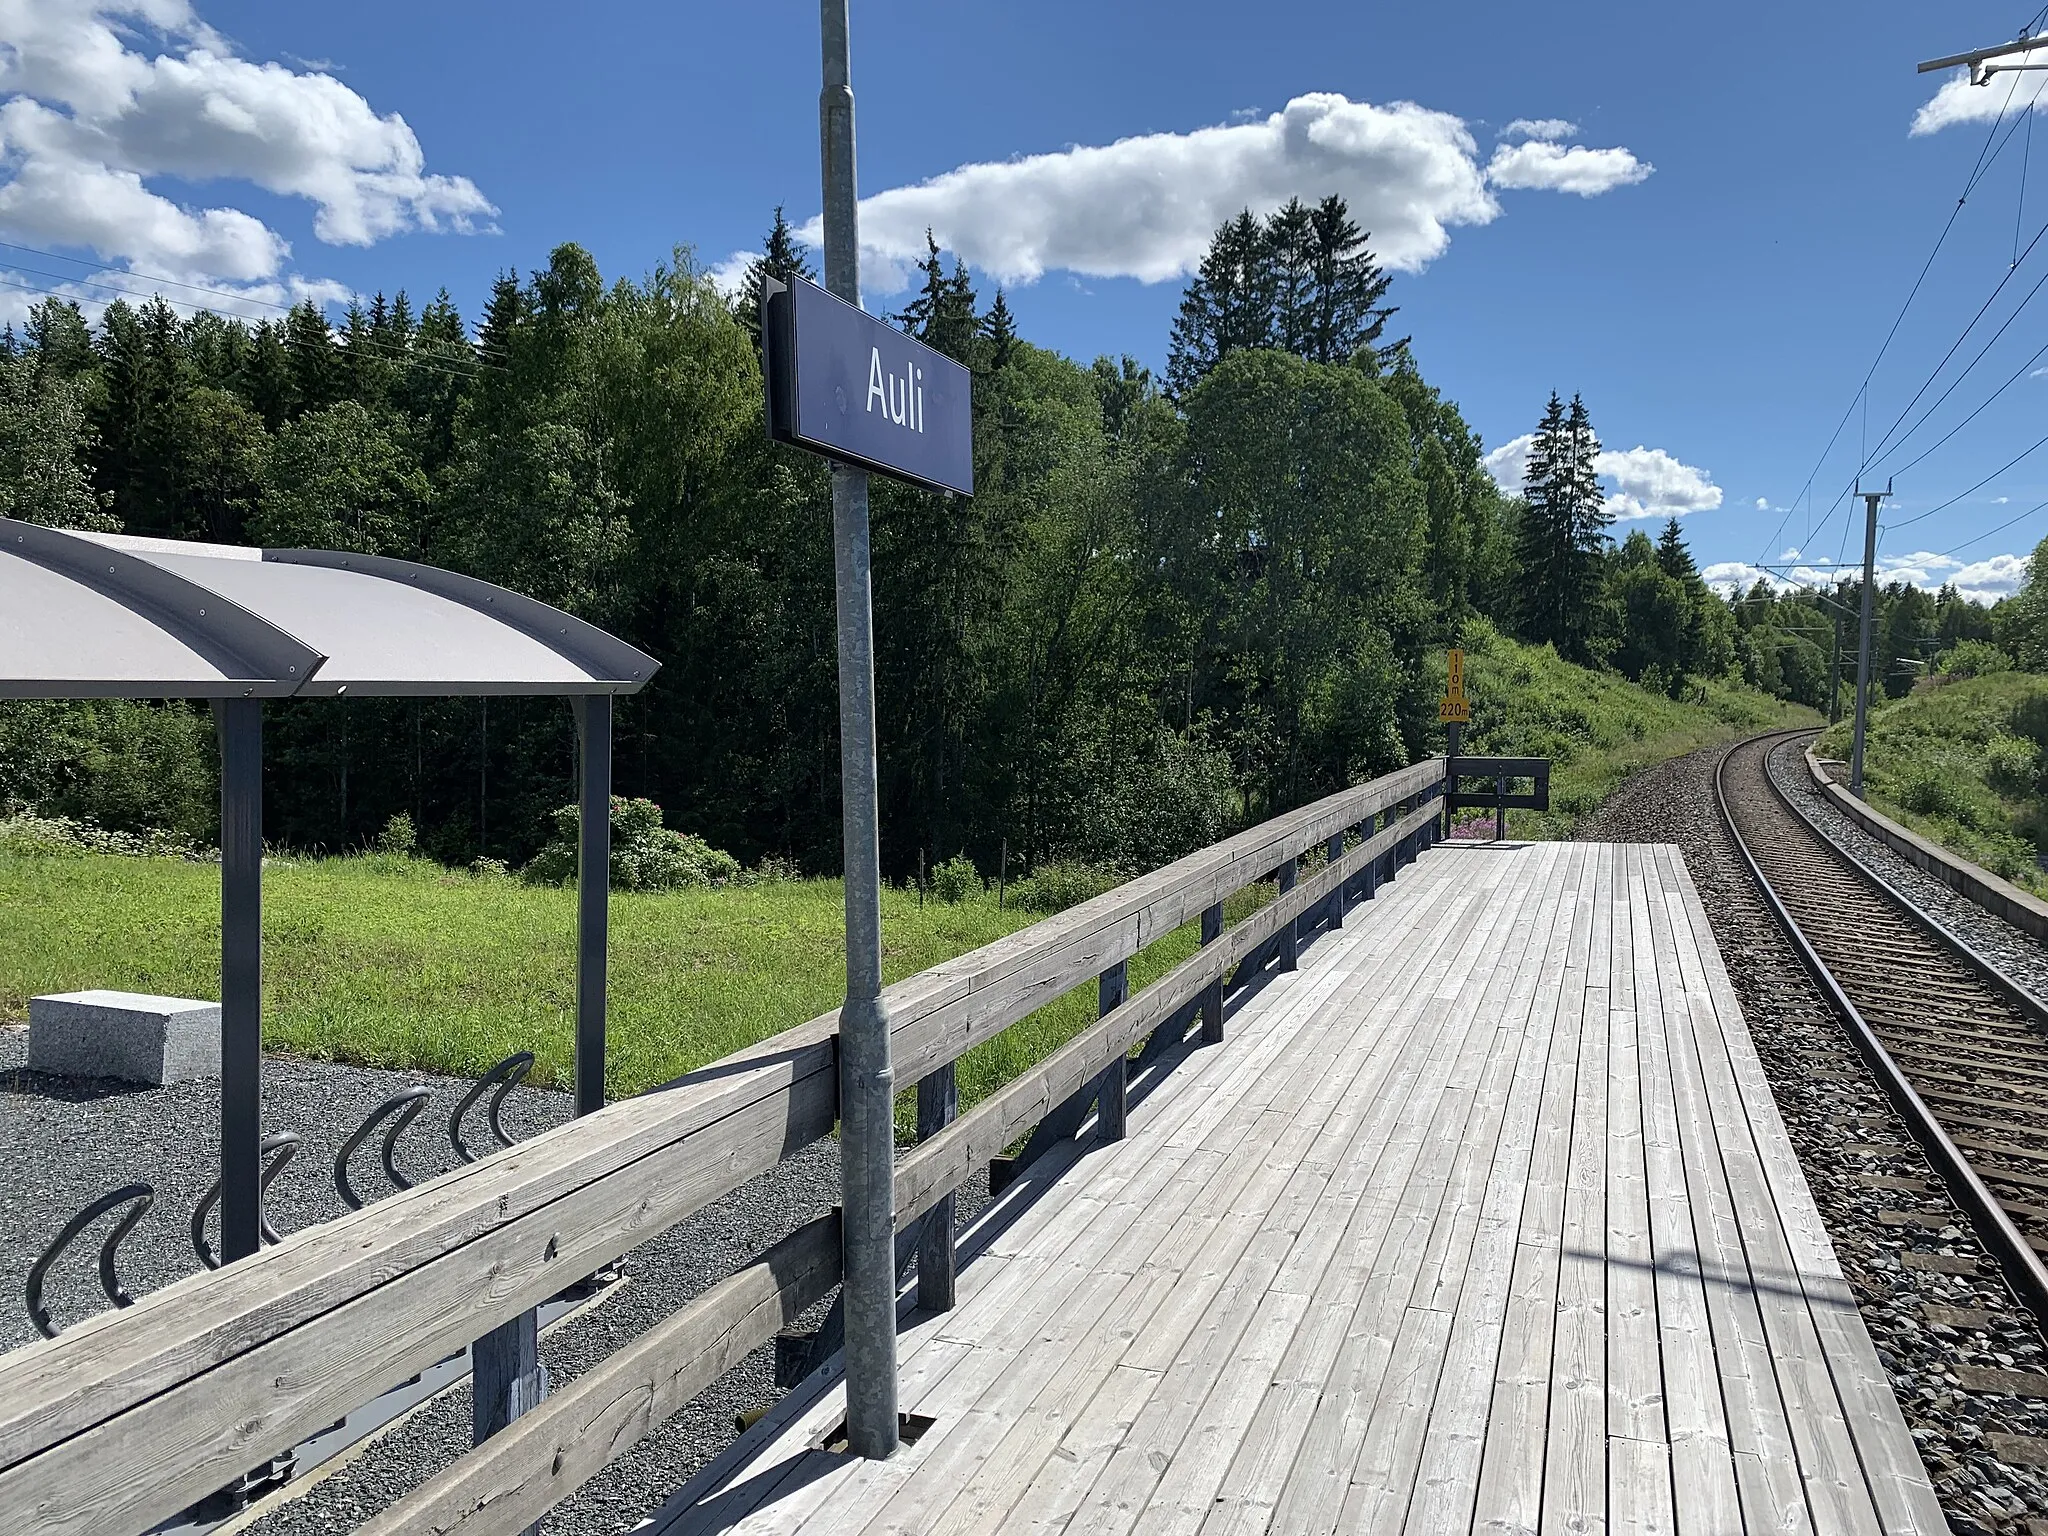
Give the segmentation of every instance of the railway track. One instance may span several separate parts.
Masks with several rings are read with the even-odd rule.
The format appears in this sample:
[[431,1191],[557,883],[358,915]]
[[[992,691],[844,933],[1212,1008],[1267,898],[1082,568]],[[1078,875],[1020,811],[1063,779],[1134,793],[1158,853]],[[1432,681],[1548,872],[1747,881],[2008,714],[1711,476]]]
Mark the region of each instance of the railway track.
[[1769,754],[1804,732],[1779,733],[1740,744],[1723,756],[1715,778],[1721,814],[1795,951],[1847,1025],[1867,1063],[2024,1303],[2048,1323],[2048,1318],[2048,1069],[2048,1011],[1962,941],[1822,835],[1770,776]]

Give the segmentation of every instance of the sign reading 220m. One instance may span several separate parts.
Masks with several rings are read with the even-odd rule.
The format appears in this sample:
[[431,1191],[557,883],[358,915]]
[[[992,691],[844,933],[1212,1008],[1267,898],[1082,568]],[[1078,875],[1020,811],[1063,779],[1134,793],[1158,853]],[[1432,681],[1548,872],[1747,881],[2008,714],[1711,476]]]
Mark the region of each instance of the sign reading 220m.
[[973,495],[971,373],[966,367],[807,281],[797,279],[786,285],[770,280],[764,287],[762,314],[769,435],[773,438],[933,490]]

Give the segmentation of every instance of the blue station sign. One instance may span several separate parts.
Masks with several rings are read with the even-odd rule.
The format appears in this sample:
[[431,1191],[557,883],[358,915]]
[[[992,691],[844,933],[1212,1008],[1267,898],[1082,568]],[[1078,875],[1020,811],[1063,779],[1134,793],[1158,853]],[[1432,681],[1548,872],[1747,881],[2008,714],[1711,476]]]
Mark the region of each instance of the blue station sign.
[[775,439],[933,490],[973,495],[973,454],[970,369],[812,283],[798,278],[786,285],[769,280],[761,301],[769,436]]

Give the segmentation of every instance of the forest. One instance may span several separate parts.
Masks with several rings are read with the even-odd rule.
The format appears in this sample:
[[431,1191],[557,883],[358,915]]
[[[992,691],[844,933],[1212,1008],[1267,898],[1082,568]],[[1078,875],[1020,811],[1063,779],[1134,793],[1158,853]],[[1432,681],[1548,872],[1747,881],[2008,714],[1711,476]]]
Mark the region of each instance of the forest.
[[[1699,577],[1679,523],[1618,537],[1594,468],[1600,446],[1587,405],[1575,396],[1531,403],[1538,435],[1520,495],[1494,485],[1478,435],[1420,369],[1423,342],[1390,336],[1390,282],[1340,198],[1227,222],[1184,291],[1162,378],[1125,356],[1078,363],[1020,337],[1008,301],[932,248],[895,324],[974,370],[976,496],[949,497],[876,481],[873,514],[883,848],[891,877],[962,854],[990,872],[1006,846],[1017,871],[1062,858],[1136,870],[1433,749],[1436,656],[1473,619],[1680,698],[1706,678],[1738,676],[1776,695],[1827,708],[1835,615],[1855,591],[1716,597]],[[95,320],[51,297],[0,342],[0,513],[54,525],[203,541],[360,550],[437,563],[527,592],[615,631],[659,658],[662,672],[617,714],[617,789],[742,862],[828,873],[838,868],[837,715],[829,491],[823,464],[765,438],[757,347],[760,279],[810,270],[779,210],[748,281],[728,299],[683,251],[645,277],[606,279],[581,247],[563,244],[541,271],[500,276],[473,327],[447,297],[376,296],[333,323],[310,303],[252,323],[165,298],[112,302]],[[329,854],[370,845],[400,812],[435,859],[525,864],[542,848],[573,783],[573,729],[558,700],[361,700],[268,710],[266,836],[279,846]],[[214,820],[211,721],[187,706],[90,702],[0,708],[0,807],[208,839]],[[1939,640],[1989,639],[1993,615],[1953,595],[1892,587],[1880,597],[1888,688]]]

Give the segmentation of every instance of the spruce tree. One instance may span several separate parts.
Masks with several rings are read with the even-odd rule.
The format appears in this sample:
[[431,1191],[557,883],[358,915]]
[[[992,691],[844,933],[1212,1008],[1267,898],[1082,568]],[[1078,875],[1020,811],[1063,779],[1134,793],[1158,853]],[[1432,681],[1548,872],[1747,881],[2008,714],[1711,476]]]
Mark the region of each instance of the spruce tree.
[[508,271],[499,275],[495,280],[478,329],[475,350],[487,366],[504,367],[511,365],[517,332],[526,312],[526,299],[515,273]]
[[980,322],[977,313],[977,297],[965,265],[956,258],[950,274],[946,273],[933,232],[927,229],[927,257],[918,264],[923,280],[913,299],[893,320],[903,331],[955,360],[974,367],[980,336]]
[[283,425],[291,413],[292,391],[291,367],[280,326],[266,319],[258,323],[252,335],[250,347],[238,383],[239,390],[261,416],[269,429],[275,431]]
[[309,300],[294,306],[286,317],[283,337],[292,385],[291,414],[296,415],[324,408],[339,398],[342,382],[333,335],[318,306]]
[[763,251],[748,267],[734,305],[734,314],[759,346],[761,333],[761,306],[765,282],[770,279],[787,284],[795,277],[815,281],[817,275],[800,248],[792,228],[786,219],[783,206],[777,205],[772,226],[764,240]]
[[890,318],[899,329],[920,340],[925,339],[946,304],[946,275],[934,232],[927,228],[927,255],[916,265],[922,279],[912,298],[900,312]]
[[1678,517],[1669,518],[1656,546],[1656,562],[1664,573],[1678,580],[1689,582],[1697,578],[1697,568],[1683,537]]
[[31,309],[26,326],[26,343],[34,358],[37,386],[41,387],[48,379],[68,380],[95,367],[91,332],[77,304],[71,301],[47,297]]
[[1313,212],[1296,197],[1270,216],[1266,225],[1267,258],[1274,301],[1273,344],[1281,350],[1312,358],[1320,298],[1317,281],[1317,246]]
[[1274,279],[1269,240],[1261,222],[1247,209],[1218,229],[1195,277],[1187,287],[1174,326],[1169,350],[1168,387],[1173,396],[1184,397],[1218,363],[1236,349],[1272,347],[1274,339]]
[[1600,633],[1601,561],[1613,515],[1606,510],[1596,471],[1599,446],[1581,397],[1575,395],[1568,410],[1553,392],[1537,432],[1525,475],[1525,510],[1518,547],[1523,579],[1523,630],[1536,643],[1548,642],[1572,660],[1593,661],[1594,639]]
[[1013,316],[1007,304],[1003,290],[998,286],[990,309],[981,324],[985,361],[989,372],[999,371],[1007,365],[1014,351],[1017,339]]
[[1362,348],[1373,347],[1380,362],[1405,345],[1405,340],[1384,345],[1379,342],[1387,321],[1397,310],[1382,303],[1392,278],[1380,268],[1369,250],[1368,237],[1350,217],[1343,197],[1333,194],[1324,198],[1309,217],[1314,244],[1312,259],[1313,314],[1300,353],[1314,362],[1347,363]]

